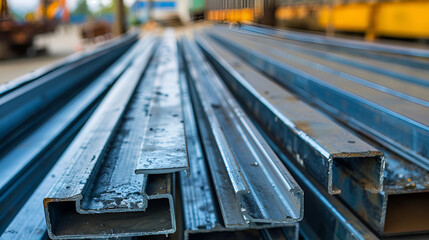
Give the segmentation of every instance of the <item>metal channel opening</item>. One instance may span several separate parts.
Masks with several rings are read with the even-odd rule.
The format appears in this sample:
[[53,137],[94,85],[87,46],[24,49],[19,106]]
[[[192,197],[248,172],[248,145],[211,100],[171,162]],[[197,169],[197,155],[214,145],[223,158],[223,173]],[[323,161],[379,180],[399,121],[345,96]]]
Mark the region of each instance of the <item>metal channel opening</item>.
[[171,215],[169,205],[168,199],[155,199],[149,201],[149,205],[145,212],[130,212],[116,213],[94,214],[80,214],[76,212],[76,207],[75,202],[52,202],[48,203],[48,207],[52,226],[52,232],[54,236],[68,236],[79,237],[79,235],[97,235],[99,236],[104,234],[109,236],[126,233],[130,235],[141,235],[145,232],[153,233],[163,229],[173,229]]
[[429,192],[422,192],[418,193],[406,194],[389,195],[388,198],[385,223],[384,230],[385,234],[392,234],[404,232],[418,232],[429,231]]
[[346,181],[346,178],[351,177],[356,182],[360,185],[366,190],[374,193],[382,190],[384,174],[384,162],[385,160],[383,155],[367,156],[369,157],[361,156],[356,156],[361,154],[335,154],[333,159],[334,164],[334,168],[338,168],[341,170],[334,170],[335,173],[333,177],[334,185],[339,185],[335,183],[342,183]]

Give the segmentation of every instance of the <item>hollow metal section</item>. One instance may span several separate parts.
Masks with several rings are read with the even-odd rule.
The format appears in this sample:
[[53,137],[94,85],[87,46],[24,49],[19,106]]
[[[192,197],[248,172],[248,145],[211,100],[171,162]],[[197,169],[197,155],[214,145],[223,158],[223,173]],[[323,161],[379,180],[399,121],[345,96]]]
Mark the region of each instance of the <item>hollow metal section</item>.
[[[135,166],[142,153],[140,147],[143,143],[146,126],[151,123],[147,119],[149,114],[147,107],[152,99],[154,87],[161,92],[163,88],[156,85],[156,77],[160,72],[160,68],[166,63],[162,61],[164,53],[162,49],[167,49],[172,53],[171,33],[167,33],[161,42],[152,62],[149,64],[152,54],[155,41],[150,42],[144,52],[138,56],[130,67],[108,94],[79,134],[77,139],[82,139],[80,147],[69,160],[70,164],[43,201],[49,237],[56,239],[122,237],[161,234],[167,234],[175,232],[174,193],[174,174],[140,175],[135,174]],[[169,157],[159,153],[158,158]],[[177,148],[181,148],[180,141]],[[176,121],[181,124],[180,120]]]
[[296,161],[304,167],[327,189],[330,194],[338,194],[342,191],[335,182],[339,177],[335,168],[344,169],[347,173],[344,177],[351,178],[359,187],[375,192],[382,190],[385,163],[383,153],[379,151],[313,108],[298,99],[292,94],[282,88],[277,84],[252,68],[214,42],[208,42],[198,37],[198,42],[204,51],[223,76],[227,84],[244,106],[251,112],[253,116],[269,133],[272,138],[284,151],[293,156]]

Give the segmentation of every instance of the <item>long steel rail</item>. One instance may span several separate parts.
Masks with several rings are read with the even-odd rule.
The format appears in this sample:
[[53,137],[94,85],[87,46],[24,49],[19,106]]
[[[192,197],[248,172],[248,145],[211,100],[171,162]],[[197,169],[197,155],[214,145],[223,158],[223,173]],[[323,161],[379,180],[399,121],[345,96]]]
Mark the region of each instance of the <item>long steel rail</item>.
[[190,80],[191,95],[197,96],[193,101],[197,113],[203,113],[203,116],[196,116],[202,140],[209,165],[225,227],[230,228],[240,228],[259,223],[289,223],[299,221],[302,217],[302,202],[303,198],[301,190],[260,135],[241,108],[206,61],[194,42],[184,40],[184,52]]
[[[11,141],[8,147],[3,146],[1,150],[0,163],[1,168],[0,173],[2,177],[0,180],[0,232],[4,229],[25,201],[43,178],[71,141],[92,112],[101,98],[115,81],[132,58],[136,51],[132,50],[116,62],[113,66],[102,75],[95,79],[88,79],[90,82],[87,87],[77,94],[73,94],[66,104],[54,102],[50,104],[51,112],[42,123],[35,126],[31,130],[24,133],[15,141]],[[133,42],[127,36],[122,43],[129,47]],[[116,57],[116,52],[115,54],[104,58],[113,59]],[[56,107],[59,103],[60,107]]]
[[[382,236],[388,235],[409,234],[415,232],[428,232],[427,217],[428,209],[425,203],[429,200],[429,175],[427,171],[398,156],[382,145],[367,138],[362,135],[358,135],[363,140],[375,146],[386,154],[386,167],[383,191],[375,193],[364,188],[357,182],[347,177],[340,177],[339,181],[334,182],[343,190],[338,196],[375,231]],[[290,105],[288,96],[280,94],[285,90],[276,90],[282,88],[263,76],[256,72],[240,58],[228,52],[213,41],[208,41],[213,49],[208,48],[205,43],[200,44],[209,56],[213,63],[224,76],[224,80],[235,93],[238,99],[242,100],[243,106],[248,106],[248,111],[253,112],[256,120],[265,115],[253,104],[249,104],[250,97],[243,92],[249,92],[255,94],[259,93],[258,98],[253,98],[254,101],[262,101],[270,96],[276,96],[272,101],[280,103],[276,106]],[[340,176],[346,176],[350,173],[338,167],[335,171]],[[270,84],[274,84],[270,91],[266,91]],[[265,121],[261,126],[266,129]],[[269,136],[275,141],[271,132]],[[253,88],[254,91],[245,90]],[[282,106],[275,109],[282,109]]]
[[292,90],[299,95],[328,110],[334,115],[346,120],[348,125],[352,126],[359,131],[389,147],[393,151],[424,168],[429,169],[427,143],[429,139],[429,129],[425,115],[427,107],[369,87],[348,80],[342,77],[323,72],[317,68],[299,63],[293,59],[282,57],[282,53],[278,50],[274,51],[270,45],[251,46],[243,45],[238,41],[224,35],[215,35],[216,39],[229,46],[231,50],[247,60],[256,68],[272,77],[284,86]]
[[94,48],[90,48],[70,55],[48,65],[39,68],[33,71],[23,75],[4,84],[0,85],[0,97],[1,97],[22,87],[27,84],[28,84],[56,71],[65,66],[74,64],[80,61],[84,61],[86,58],[90,58],[98,55],[102,55],[117,47],[126,43],[135,42],[139,33],[136,31],[131,31],[119,37],[116,37]]
[[[45,198],[44,203],[48,234],[54,239],[104,237],[120,237],[165,234],[174,233],[176,228],[174,205],[174,177],[170,168],[165,168],[170,161],[173,166],[177,162],[186,166],[175,167],[173,171],[180,171],[188,168],[186,157],[185,141],[180,98],[177,48],[173,32],[166,31],[153,61],[149,64],[152,53],[150,46],[139,56],[109,93],[80,133],[77,139],[82,138],[81,149],[74,153],[71,163]],[[142,157],[150,156],[149,162],[150,173],[158,173],[154,176],[140,171]],[[169,125],[158,125],[164,119],[169,119]],[[149,67],[144,78],[140,81],[147,64]],[[153,161],[162,163],[154,166]],[[171,120],[164,115],[171,115]],[[143,169],[148,167],[143,163]]]
[[[203,147],[200,139],[191,98],[187,81],[187,77],[183,73],[181,81],[182,100],[184,112],[184,118],[187,140],[187,149],[188,157],[191,167],[189,175],[184,172],[180,172],[180,178],[181,200],[183,211],[184,227],[183,231],[184,239],[205,238],[210,238],[212,239],[222,237],[224,233],[226,237],[230,237],[232,232],[244,232],[257,229],[262,239],[279,239],[298,240],[298,235],[299,227],[298,223],[284,224],[276,228],[276,224],[256,224],[250,227],[244,228],[227,228],[222,225],[222,220],[219,214],[220,210],[217,204],[218,200],[215,200],[213,183],[210,178]],[[185,72],[184,59],[181,64]],[[202,113],[199,114],[201,118]]]
[[340,47],[352,49],[377,52],[391,54],[397,54],[407,56],[416,57],[429,58],[429,50],[424,49],[420,49],[408,47],[388,45],[384,44],[367,42],[323,36],[312,34],[305,33],[301,33],[285,30],[270,28],[267,26],[256,25],[243,25],[242,28],[246,30],[258,33],[280,36],[280,37],[314,44],[318,44],[329,45],[333,47]]
[[[338,194],[342,191],[338,186],[338,180],[348,178],[360,184],[362,188],[368,189],[376,192],[382,190],[384,171],[384,157],[382,153],[366,143],[319,112],[303,102],[298,100],[294,95],[288,92],[247,65],[240,64],[240,60],[217,45],[216,52],[211,46],[216,46],[213,42],[209,45],[205,40],[198,38],[199,44],[223,76],[226,82],[245,106],[251,108],[257,119],[270,133],[276,143],[280,144],[283,150],[291,155],[315,177],[327,189],[330,194]],[[344,169],[347,175],[340,175],[338,169]],[[224,56],[223,59],[219,54]]]

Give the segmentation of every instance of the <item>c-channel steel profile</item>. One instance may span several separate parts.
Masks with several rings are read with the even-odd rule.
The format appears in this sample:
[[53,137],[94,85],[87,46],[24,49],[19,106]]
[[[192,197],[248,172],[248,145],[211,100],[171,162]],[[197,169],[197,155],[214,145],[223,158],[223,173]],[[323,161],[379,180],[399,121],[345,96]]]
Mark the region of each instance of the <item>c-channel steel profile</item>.
[[[76,138],[74,141],[43,180],[15,217],[1,236],[0,239],[42,239],[46,237],[46,225],[43,206],[40,205],[49,190],[60,177],[60,173],[67,169],[67,165],[84,143],[84,138]],[[88,92],[95,96],[110,86],[119,76],[125,72],[131,61],[134,55],[141,51],[149,46],[151,41],[150,37],[145,37],[140,41],[110,68],[93,82],[98,87],[85,90],[80,94],[85,94]],[[117,82],[127,82],[126,78],[120,78]]]
[[148,116],[146,123],[146,127],[141,152],[135,170],[136,174],[150,174],[169,173],[184,170],[189,171],[189,165],[186,154],[186,145],[183,120],[183,115],[179,77],[178,51],[174,33],[172,29],[166,29],[164,36],[163,44],[160,49],[158,57],[160,62],[157,72],[150,103],[146,111]]
[[257,223],[286,223],[297,222],[302,218],[303,210],[302,202],[303,194],[299,187],[283,166],[236,102],[205,60],[195,43],[185,39],[183,43],[188,72],[191,81],[190,88],[196,97],[193,101],[196,112],[203,112],[203,117],[197,116],[199,128],[209,165],[224,222],[226,228],[242,228]]
[[[257,120],[270,134],[276,143],[282,146],[282,150],[295,157],[295,160],[303,166],[327,189],[330,194],[339,194],[342,190],[337,188],[336,183],[340,177],[351,177],[353,181],[357,182],[364,188],[374,192],[382,191],[385,161],[383,153],[363,141],[322,114],[306,104],[300,101],[294,96],[248,66],[241,64],[237,57],[218,47],[216,51],[204,40],[198,36],[197,40],[203,50],[223,76],[226,82],[245,106],[249,107]],[[347,174],[340,175],[337,168],[347,172]],[[225,60],[219,54],[226,56]],[[212,42],[212,46],[218,45]]]
[[[0,231],[6,227],[9,221],[19,210],[18,205],[19,207],[26,196],[23,192],[30,194],[47,172],[56,159],[60,156],[72,139],[92,113],[100,99],[106,91],[115,81],[132,59],[138,49],[139,43],[120,58],[114,65],[101,75],[75,96],[57,112],[45,122],[24,138],[8,152],[4,154],[0,161],[0,174],[2,177],[0,180],[0,217],[2,224],[0,224]],[[11,209],[11,205],[16,206]]]
[[[114,133],[120,126],[120,120],[124,114],[152,54],[154,42],[153,40],[144,53],[137,57],[132,66],[126,71],[118,82],[112,89],[76,138],[84,138],[82,146],[74,155],[69,166],[63,173],[59,180],[44,199],[44,205],[48,234],[52,239],[79,238],[122,237],[173,233],[175,229],[174,206],[172,193],[173,177],[170,173],[150,176],[144,175],[139,177],[144,181],[140,181],[138,175],[129,174],[127,179],[118,177],[118,184],[121,180],[124,184],[120,186],[112,182],[107,183],[114,185],[111,190],[105,184],[103,176],[113,171],[118,173],[133,172],[134,164],[126,164],[126,169],[120,169],[125,164],[119,164],[115,167],[109,167],[109,157],[103,162],[110,141],[115,138]],[[121,158],[112,159],[113,164],[126,160],[137,160],[133,155],[131,159]],[[153,218],[166,220],[161,222],[153,221]],[[143,192],[135,191],[135,187],[140,187]],[[148,199],[151,203],[148,208]],[[97,195],[100,188],[101,194]],[[127,144],[126,140],[121,144]]]
[[[229,49],[243,58],[256,68],[277,80],[281,84],[297,92],[298,94],[320,106],[335,115],[339,115],[341,111],[341,118],[346,119],[348,125],[389,147],[393,151],[426,169],[429,169],[429,164],[427,147],[429,140],[429,126],[425,125],[426,119],[421,117],[423,106],[402,100],[394,96],[378,91],[373,91],[367,87],[350,82],[348,83],[368,91],[362,91],[358,93],[350,93],[351,89],[346,90],[331,83],[312,74],[305,72],[301,69],[289,65],[283,62],[287,60],[280,60],[281,56],[269,56],[257,50],[252,50],[248,49],[237,42],[226,41],[221,35],[210,35],[231,48]],[[409,105],[408,109],[401,105],[391,105],[397,100]],[[376,102],[365,98],[365,94],[375,99],[383,99]],[[309,69],[305,66],[302,66],[310,71],[317,71],[317,69]],[[335,81],[344,81],[338,77]],[[418,119],[412,119],[410,115]]]
[[[244,231],[250,229],[260,229],[261,235],[265,237],[264,239],[277,239],[276,236],[280,239],[284,239],[285,235],[289,240],[298,240],[299,223],[284,224],[280,227],[274,228],[276,224],[262,224],[248,228],[240,228],[236,229],[222,227],[221,221],[216,213],[218,208],[214,199],[213,192],[213,185],[210,180],[206,162],[198,132],[197,125],[193,109],[186,77],[183,73],[180,80],[181,85],[185,127],[187,139],[187,151],[189,160],[191,167],[189,176],[184,172],[180,172],[180,182],[184,224],[184,240],[192,238],[193,236],[208,237],[213,235],[218,236],[219,232]],[[182,60],[181,62],[182,68],[184,68]]]

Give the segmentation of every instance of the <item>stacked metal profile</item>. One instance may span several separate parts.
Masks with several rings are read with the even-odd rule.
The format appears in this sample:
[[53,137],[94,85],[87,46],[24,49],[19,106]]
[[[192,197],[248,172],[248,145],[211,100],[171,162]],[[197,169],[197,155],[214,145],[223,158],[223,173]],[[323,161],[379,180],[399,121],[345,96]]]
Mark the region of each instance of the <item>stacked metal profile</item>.
[[[261,236],[265,238],[298,239],[298,223],[303,217],[303,192],[250,120],[218,79],[218,88],[208,93],[200,86],[209,82],[199,82],[201,70],[210,71],[212,77],[216,76],[208,64],[196,67],[189,51],[204,59],[195,44],[186,43],[184,48],[179,51],[173,30],[167,30],[162,38],[152,35],[146,35],[121,56],[111,67],[100,66],[98,72],[90,72],[96,67],[87,61],[95,56],[97,51],[81,58],[80,69],[72,68],[72,63],[59,64],[42,73],[52,77],[52,85],[58,87],[61,78],[74,82],[79,76],[72,78],[75,71],[92,74],[85,79],[90,83],[79,88],[74,95],[72,87],[64,88],[63,94],[71,96],[61,106],[57,98],[45,103],[45,107],[60,109],[53,112],[51,118],[58,121],[58,130],[45,129],[53,126],[51,119],[40,121],[41,127],[35,123],[32,130],[41,134],[32,137],[34,146],[28,152],[40,155],[37,140],[49,146],[58,142],[56,135],[44,141],[43,136],[50,136],[52,131],[68,131],[70,121],[79,121],[56,154],[48,156],[53,159],[48,167],[35,164],[35,172],[40,171],[40,177],[34,181],[28,176],[28,196],[22,198],[23,207],[1,220],[4,230],[0,239],[40,239],[48,237],[54,239],[116,238],[152,235],[171,235],[177,231],[176,222],[182,227],[182,218],[186,218],[186,227],[176,234],[183,232],[187,238],[193,236],[217,237],[222,232],[233,232],[245,236]],[[35,83],[44,83],[37,78],[5,89],[5,95],[18,94],[20,89]],[[2,195],[8,204],[1,207],[10,208],[15,200],[8,196],[18,196],[20,191],[5,187],[9,195]],[[5,115],[2,119],[6,130],[12,116]],[[176,189],[175,180],[179,170],[181,188]],[[27,166],[10,166],[25,173]],[[116,40],[130,47],[128,38]],[[12,163],[5,157],[1,163],[8,167]],[[34,110],[35,115],[42,115],[44,108]],[[27,127],[26,123],[15,122],[18,127]],[[179,203],[183,203],[183,209],[176,214]],[[120,54],[111,56],[111,64]],[[49,89],[43,89],[42,94],[50,94]],[[176,190],[182,193],[181,199],[176,196]],[[29,88],[30,95],[39,93]],[[14,177],[19,180],[27,179],[23,176]],[[3,107],[11,103],[5,100]],[[21,150],[12,148],[11,152]],[[217,199],[212,195],[215,190]],[[63,71],[72,76],[63,75]],[[225,92],[217,96],[217,92]]]
[[[240,28],[215,27],[198,39],[199,44],[235,95],[248,110],[265,133],[271,144],[305,192],[305,217],[300,227],[301,232],[308,240],[318,236],[326,239],[351,237],[363,239],[401,235],[409,239],[411,234],[423,234],[429,231],[427,203],[429,199],[428,148],[429,127],[428,94],[429,79],[427,51],[342,40],[245,25]],[[328,193],[335,194],[342,202],[325,194],[323,190],[314,191],[321,182],[320,172],[314,172],[313,162],[305,162],[309,155],[303,157],[296,148],[298,143],[280,139],[287,134],[275,135],[282,130],[281,125],[294,126],[310,135],[317,143],[324,142],[317,134],[321,132],[326,140],[332,131],[322,125],[320,115],[330,116],[331,121],[343,126],[344,130],[353,134],[383,152],[386,158],[386,170],[382,187],[376,189],[365,181],[354,181],[362,178],[354,178],[356,166],[349,169],[342,167],[333,167],[333,185],[342,191],[331,191],[328,184]],[[328,142],[330,146],[343,147],[360,143],[342,134],[336,134]],[[358,162],[363,172],[371,173],[367,159],[363,158]],[[319,114],[308,112],[303,103],[320,110]],[[314,177],[318,184],[309,185]],[[425,239],[425,234],[415,237]]]
[[144,34],[138,42],[136,33],[114,40],[98,49],[76,55],[3,86],[0,93],[0,239],[70,239],[142,237],[150,239],[169,238],[200,239],[298,239],[298,230],[304,239],[377,239],[392,235],[422,234],[428,231],[428,217],[429,183],[427,147],[428,128],[427,69],[429,64],[422,54],[403,48],[392,48],[338,41],[321,40],[314,37],[295,35],[254,26],[246,26],[242,29],[215,27],[177,39],[171,28],[163,36]]

